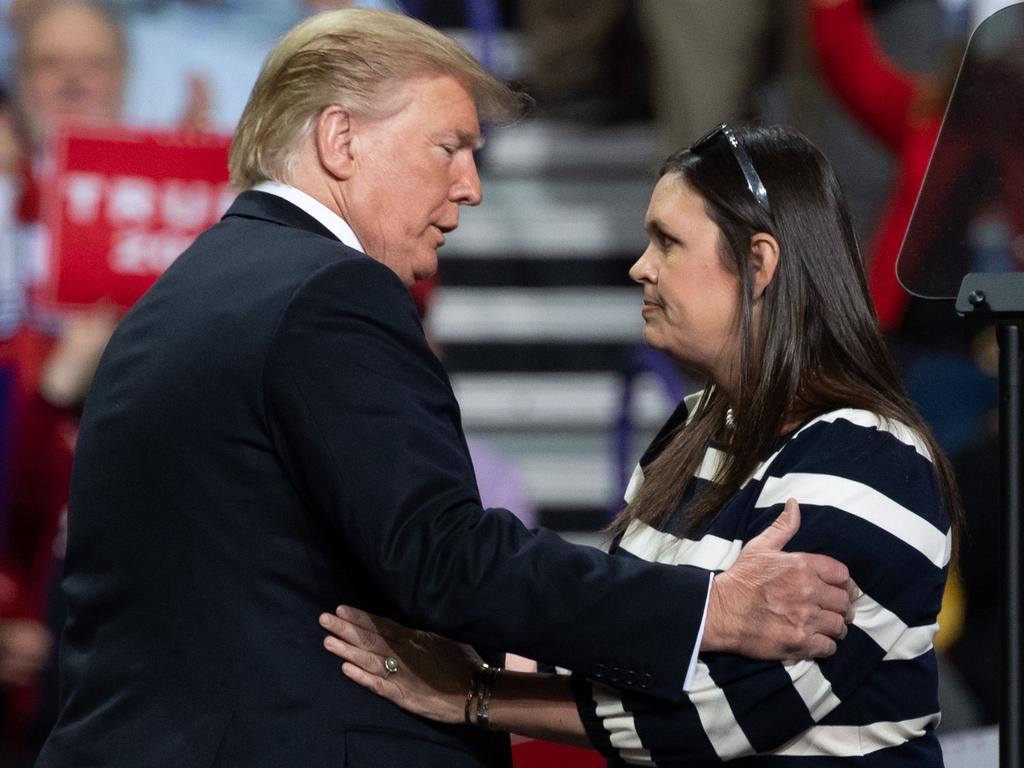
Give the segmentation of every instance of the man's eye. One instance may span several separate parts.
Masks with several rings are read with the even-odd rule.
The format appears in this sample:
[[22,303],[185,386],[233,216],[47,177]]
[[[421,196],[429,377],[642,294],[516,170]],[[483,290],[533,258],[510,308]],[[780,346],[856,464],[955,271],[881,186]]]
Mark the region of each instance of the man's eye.
[[457,149],[457,147],[452,145],[442,145],[442,147],[446,153],[450,156],[455,156]]

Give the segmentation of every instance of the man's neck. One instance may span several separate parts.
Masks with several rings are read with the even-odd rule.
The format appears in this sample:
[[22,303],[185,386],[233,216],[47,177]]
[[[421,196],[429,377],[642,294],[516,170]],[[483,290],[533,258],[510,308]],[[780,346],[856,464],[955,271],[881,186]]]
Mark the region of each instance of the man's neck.
[[365,249],[347,221],[337,212],[313,195],[308,192],[291,185],[273,181],[265,181],[253,186],[253,191],[263,192],[275,195],[284,199],[296,206],[314,218],[324,226],[342,242],[349,247],[364,253]]

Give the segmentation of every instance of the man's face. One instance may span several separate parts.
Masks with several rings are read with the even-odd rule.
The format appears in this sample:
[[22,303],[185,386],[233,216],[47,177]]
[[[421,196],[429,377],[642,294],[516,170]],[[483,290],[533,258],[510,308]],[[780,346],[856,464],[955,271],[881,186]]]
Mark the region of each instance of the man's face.
[[406,81],[393,90],[393,108],[386,117],[372,119],[352,117],[352,147],[355,169],[343,194],[343,214],[369,255],[392,269],[407,286],[434,273],[437,268],[437,248],[445,243],[445,233],[458,226],[460,205],[478,205],[482,198],[473,152],[482,143],[474,99],[457,80],[449,76],[430,76]]
[[122,52],[119,48],[116,32],[103,17],[86,7],[72,5],[53,10],[31,28],[31,33],[23,42],[19,86],[22,107],[35,137],[40,138],[59,120],[114,121],[120,114],[124,77]]

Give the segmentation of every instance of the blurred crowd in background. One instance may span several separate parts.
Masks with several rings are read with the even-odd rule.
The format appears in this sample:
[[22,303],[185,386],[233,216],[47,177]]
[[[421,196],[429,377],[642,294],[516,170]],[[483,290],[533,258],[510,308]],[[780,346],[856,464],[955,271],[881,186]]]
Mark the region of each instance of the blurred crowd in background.
[[[98,358],[120,312],[104,305],[70,312],[36,300],[37,287],[47,280],[47,233],[41,221],[38,177],[48,162],[46,136],[63,120],[230,133],[267,51],[288,28],[315,11],[350,5],[410,13],[445,29],[459,29],[483,62],[533,97],[526,121],[573,123],[594,131],[635,122],[656,124],[664,153],[689,144],[718,122],[755,119],[793,124],[818,143],[833,162],[850,200],[879,317],[903,371],[908,389],[957,467],[969,526],[957,573],[950,583],[940,641],[949,688],[943,724],[946,728],[995,722],[998,706],[997,571],[996,352],[992,334],[967,327],[948,305],[912,299],[895,280],[896,260],[968,35],[999,3],[956,0],[482,0],[112,0],[108,2],[9,0],[0,2],[0,740],[0,762],[30,755],[54,719],[58,693],[54,661],[62,618],[59,579],[67,495],[78,417]],[[511,506],[531,525],[537,521],[513,470],[483,444],[475,448],[484,503]],[[1020,269],[1024,240],[1008,212],[973,223],[971,243],[998,250]],[[422,313],[427,313],[433,285],[415,294]]]

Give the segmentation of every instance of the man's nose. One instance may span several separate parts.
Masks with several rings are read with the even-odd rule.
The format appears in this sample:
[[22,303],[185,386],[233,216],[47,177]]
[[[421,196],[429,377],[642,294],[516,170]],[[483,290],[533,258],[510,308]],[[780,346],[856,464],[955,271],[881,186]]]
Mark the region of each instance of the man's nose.
[[460,165],[457,176],[451,188],[450,197],[454,202],[465,205],[474,206],[479,204],[482,200],[482,188],[473,154],[469,152],[464,162]]

